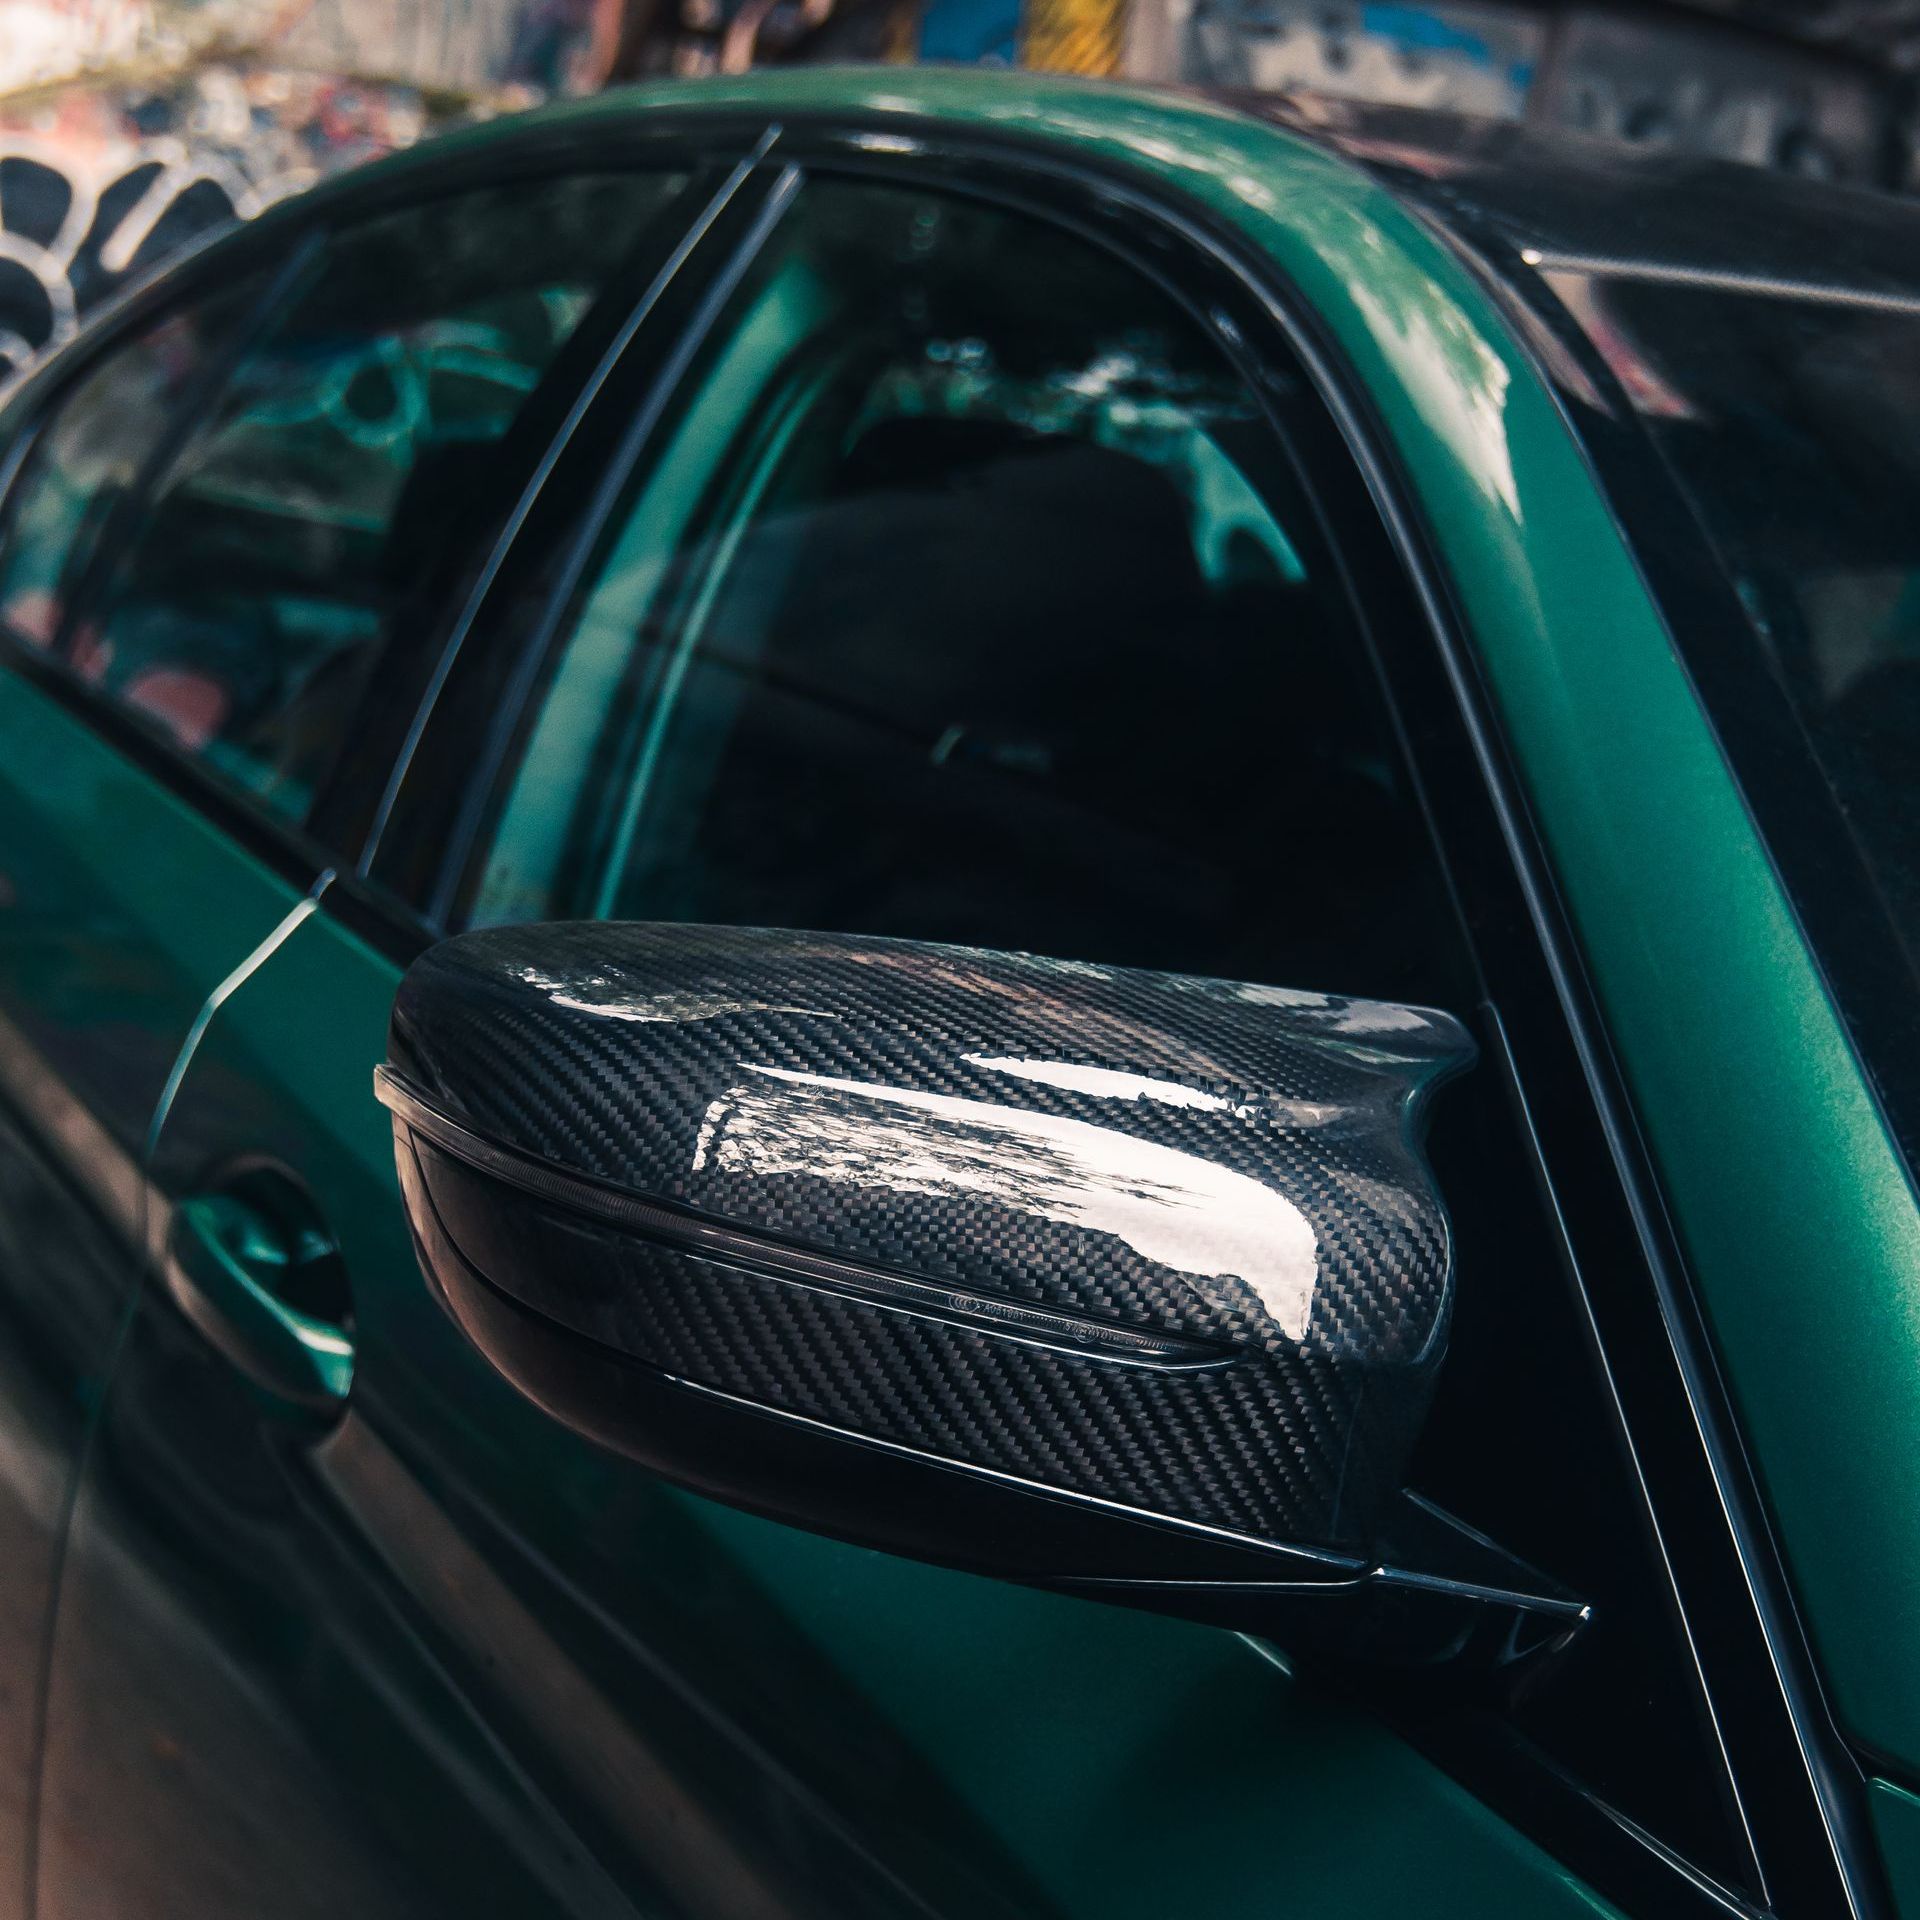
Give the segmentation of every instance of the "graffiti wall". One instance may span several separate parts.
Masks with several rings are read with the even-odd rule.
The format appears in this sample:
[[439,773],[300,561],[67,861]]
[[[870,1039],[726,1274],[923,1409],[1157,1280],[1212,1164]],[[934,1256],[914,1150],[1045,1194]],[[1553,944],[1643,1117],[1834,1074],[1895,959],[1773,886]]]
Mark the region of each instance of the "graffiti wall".
[[1610,3],[1549,7],[1536,0],[1440,0],[1434,4],[1377,4],[1364,0],[1136,0],[1130,10],[1126,70],[1139,75],[1266,91],[1296,90],[1561,126],[1631,145],[1694,152],[1831,178],[1889,184],[1887,161],[1897,147],[1905,94],[1892,75],[1828,49],[1743,32],[1677,7],[1661,10]]
[[82,85],[10,107],[0,100],[0,379],[72,334],[84,314],[162,257],[338,167],[410,144],[433,119],[417,89],[315,76],[213,66],[152,90]]
[[598,86],[609,69],[629,0],[0,0],[0,382],[70,335],[93,307],[169,253],[334,171],[410,144],[437,125]]

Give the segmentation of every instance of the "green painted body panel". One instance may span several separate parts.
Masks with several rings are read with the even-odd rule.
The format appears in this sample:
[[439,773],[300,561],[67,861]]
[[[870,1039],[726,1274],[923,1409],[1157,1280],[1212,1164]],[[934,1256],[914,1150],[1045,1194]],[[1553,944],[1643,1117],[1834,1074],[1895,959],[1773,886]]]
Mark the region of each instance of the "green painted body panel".
[[[20,677],[8,673],[0,700],[0,1462],[0,1878],[0,1920],[23,1910],[42,1631],[71,1476],[107,1383],[117,1335],[138,1267],[144,1196],[140,1171],[150,1117],[206,992],[270,927],[279,912],[270,883],[215,829]],[[224,862],[232,867],[232,885],[201,891]]]
[[1839,1712],[1868,1744],[1920,1766],[1920,1419],[1920,1212],[1905,1170],[1710,728],[1628,551],[1555,404],[1474,277],[1382,188],[1341,159],[1223,107],[1074,81],[935,70],[857,74],[811,70],[614,96],[562,111],[584,131],[598,116],[716,109],[914,116],[1043,143],[1126,171],[1201,205],[1274,261],[1312,307],[1367,390],[1434,536],[1522,773],[1709,1317]]
[[[282,911],[279,884],[188,803],[160,787],[48,696],[9,674],[0,711],[0,872],[4,872],[4,909],[0,913],[0,967],[9,1013],[62,1072],[118,1148],[137,1159],[154,1102],[205,995],[270,930]],[[194,879],[220,870],[227,883],[202,891]]]

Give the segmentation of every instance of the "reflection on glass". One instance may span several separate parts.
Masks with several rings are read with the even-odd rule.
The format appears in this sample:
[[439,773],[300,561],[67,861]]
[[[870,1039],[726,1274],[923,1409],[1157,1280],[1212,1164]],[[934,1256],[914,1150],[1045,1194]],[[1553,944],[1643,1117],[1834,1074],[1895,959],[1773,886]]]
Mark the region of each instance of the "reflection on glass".
[[0,625],[12,638],[39,649],[52,648],[107,517],[136,484],[190,389],[261,289],[249,279],[156,324],[78,381],[41,433],[9,501],[0,556]]
[[677,183],[665,174],[627,174],[548,179],[480,189],[361,223],[328,244],[310,281],[253,345],[146,503],[138,537],[89,619],[74,664],[177,743],[292,818],[301,818],[342,746],[378,659],[396,638],[424,638],[443,621],[462,570],[512,497],[516,469],[504,443],[529,398],[589,305]]
[[824,184],[805,190],[718,326],[607,533],[550,678],[467,917],[484,925],[567,914],[844,929],[1244,975],[1350,983],[1355,952],[1384,957],[1363,985],[1417,998],[1391,968],[1407,948],[1406,899],[1421,857],[1369,692],[1354,618],[1259,404],[1196,321],[1144,275],[1085,241],[1006,210],[889,187]]

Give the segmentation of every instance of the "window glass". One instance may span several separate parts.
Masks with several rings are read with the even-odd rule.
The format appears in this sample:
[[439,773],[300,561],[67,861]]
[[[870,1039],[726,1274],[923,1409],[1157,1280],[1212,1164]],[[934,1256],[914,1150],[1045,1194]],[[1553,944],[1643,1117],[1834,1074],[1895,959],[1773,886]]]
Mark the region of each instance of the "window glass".
[[258,283],[250,280],[162,320],[131,342],[115,349],[61,400],[26,461],[9,500],[4,545],[0,545],[0,624],[13,639],[39,649],[52,647],[77,583],[108,515],[134,485],[171,425],[183,396],[229,339],[234,326],[258,295]]
[[351,228],[328,246],[306,284],[255,343],[152,492],[131,547],[75,637],[72,665],[183,746],[290,818],[303,816],[388,643],[445,617],[445,597],[511,498],[521,469],[506,436],[593,299],[679,182],[661,174],[622,174],[513,182],[410,208]]
[[1437,900],[1423,836],[1392,763],[1352,614],[1249,394],[1185,312],[1131,268],[1025,217],[890,187],[844,184],[804,195],[726,315],[658,456],[621,511],[578,608],[501,814],[469,917],[478,922],[577,914],[832,927],[1385,992],[1418,990],[1424,959],[1412,899]]

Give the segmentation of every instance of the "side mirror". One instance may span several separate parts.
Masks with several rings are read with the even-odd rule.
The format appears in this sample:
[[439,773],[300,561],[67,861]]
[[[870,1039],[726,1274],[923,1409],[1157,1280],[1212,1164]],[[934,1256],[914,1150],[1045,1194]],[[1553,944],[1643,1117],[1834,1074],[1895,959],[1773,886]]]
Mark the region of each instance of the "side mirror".
[[1377,1656],[1433,1660],[1480,1641],[1501,1654],[1563,1641],[1585,1615],[1578,1603],[1401,1487],[1445,1350],[1453,1283],[1448,1222],[1420,1148],[1429,1094],[1474,1055],[1465,1029],[1444,1013],[1309,993],[920,944],[776,931],[572,922],[481,931],[432,948],[402,982],[376,1092],[393,1113],[399,1171],[423,1272],[442,1303],[497,1370],[558,1420],[700,1494],[841,1538],[953,1566]]

